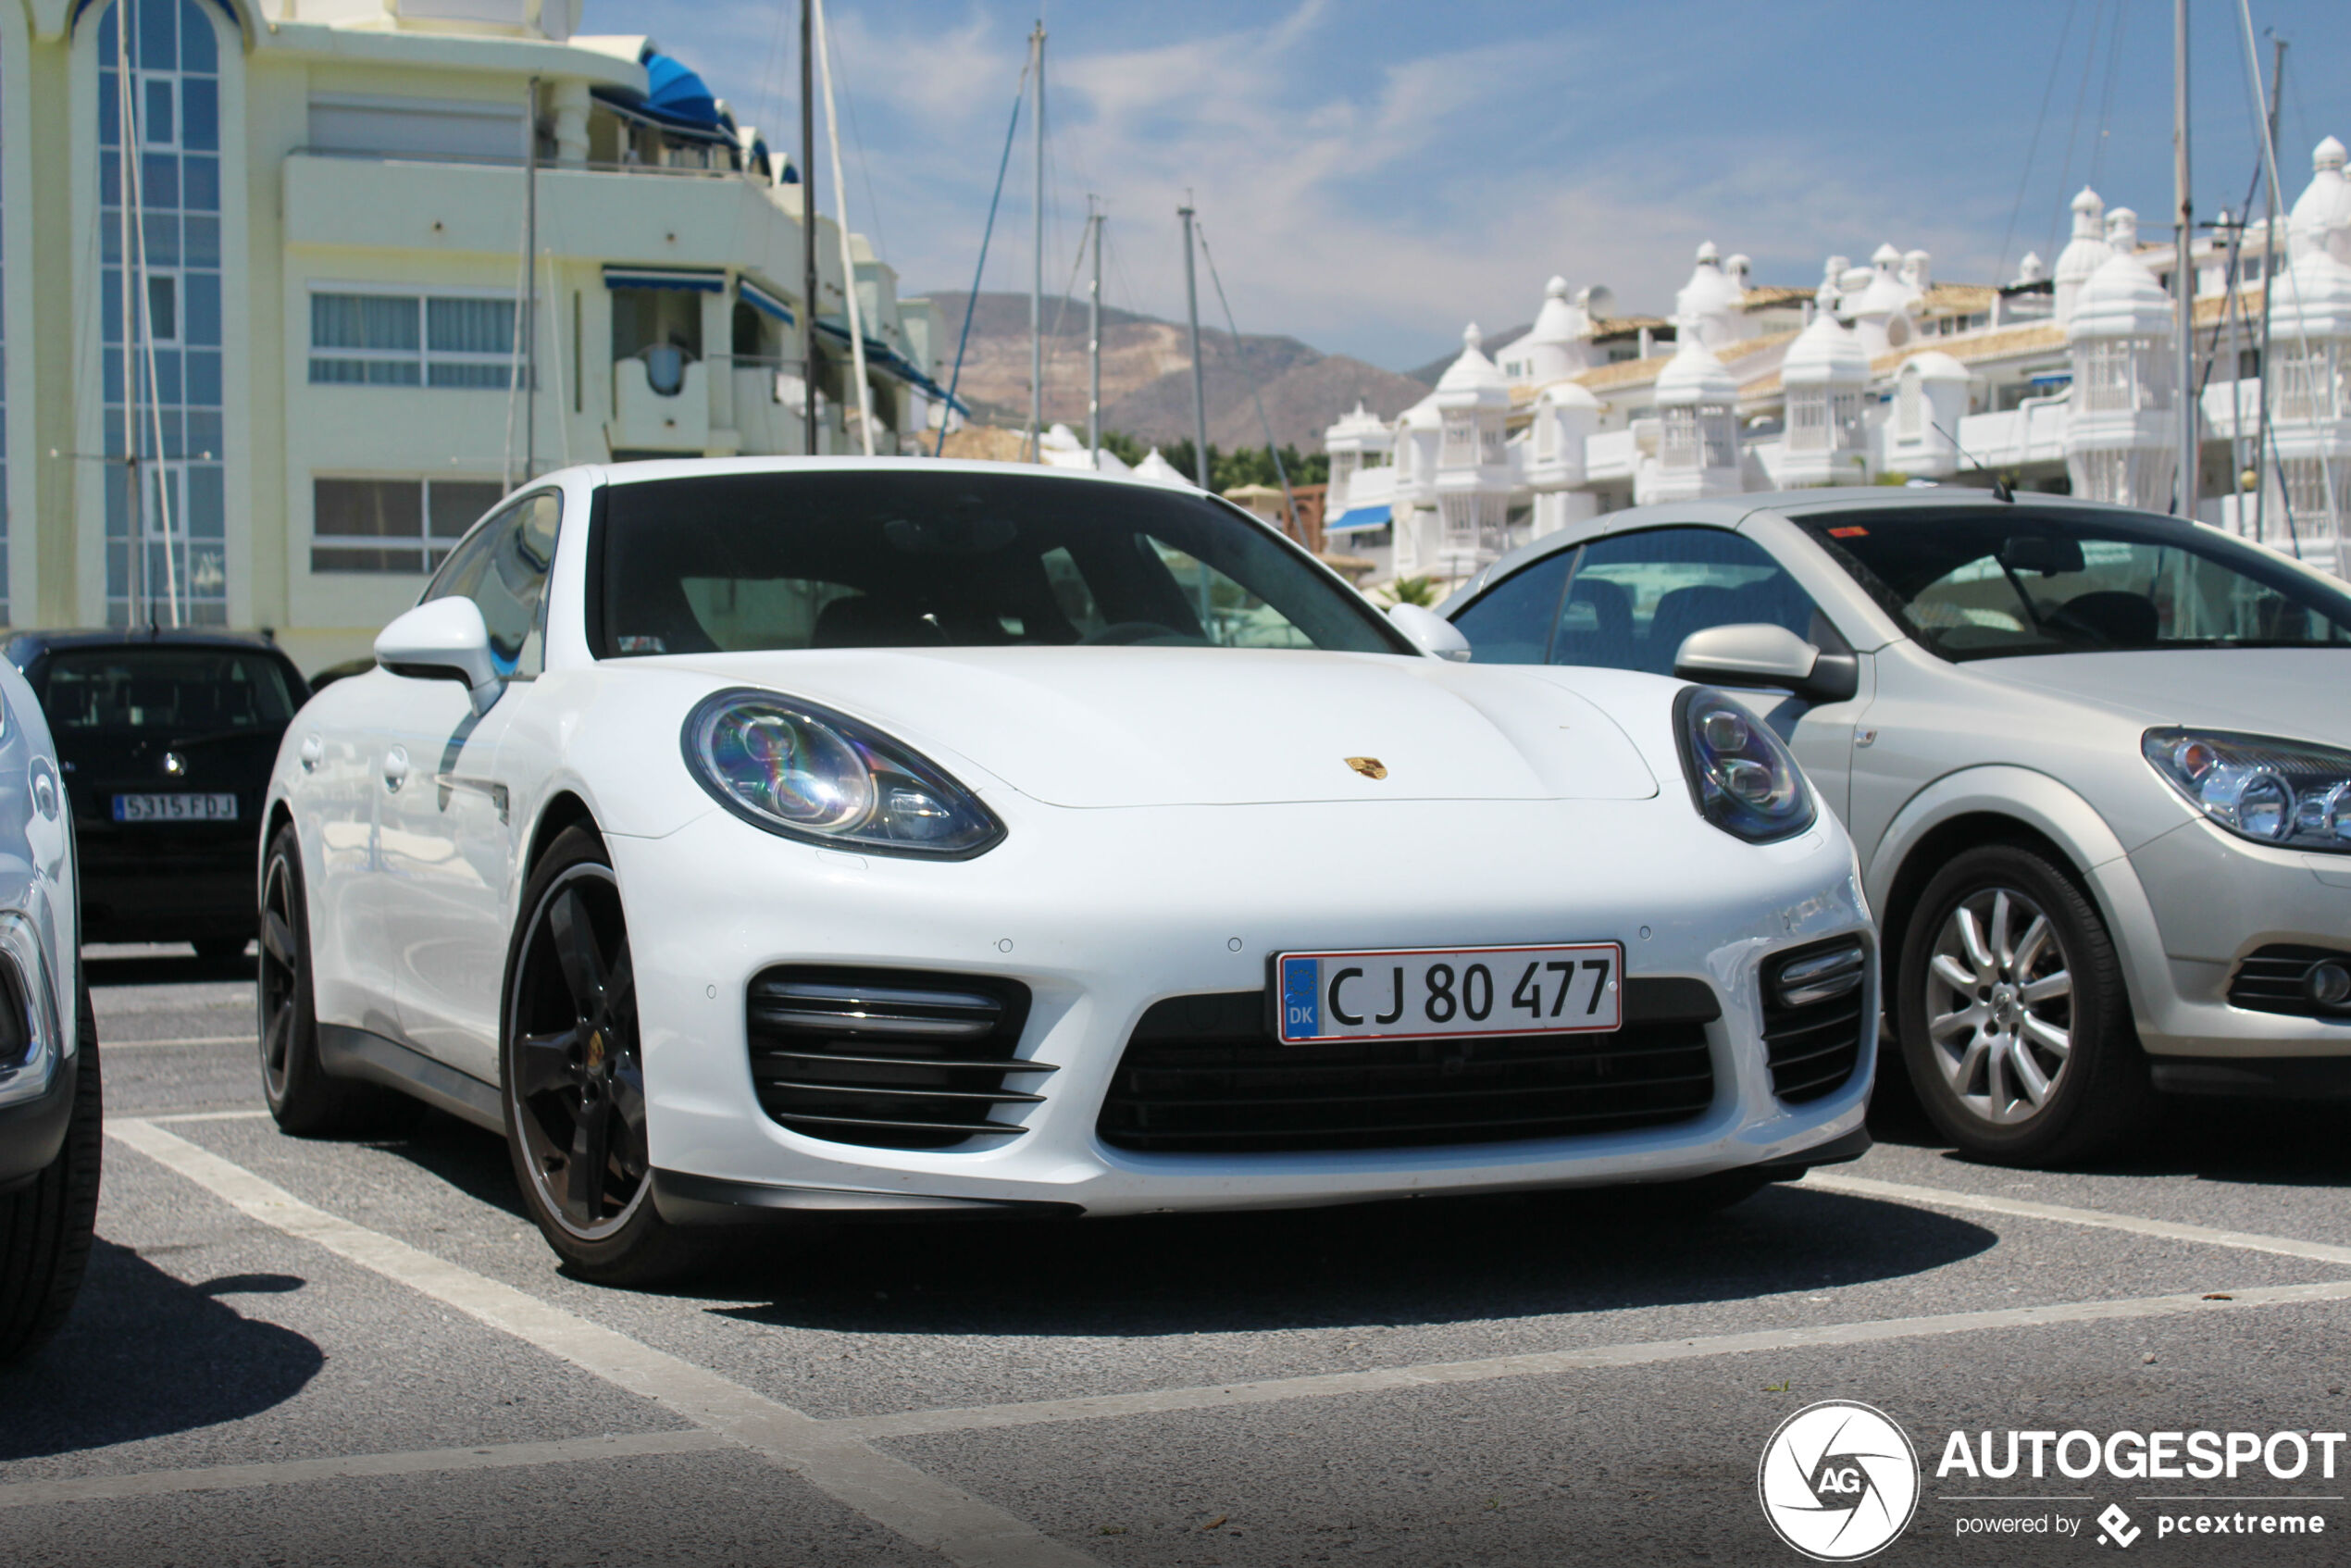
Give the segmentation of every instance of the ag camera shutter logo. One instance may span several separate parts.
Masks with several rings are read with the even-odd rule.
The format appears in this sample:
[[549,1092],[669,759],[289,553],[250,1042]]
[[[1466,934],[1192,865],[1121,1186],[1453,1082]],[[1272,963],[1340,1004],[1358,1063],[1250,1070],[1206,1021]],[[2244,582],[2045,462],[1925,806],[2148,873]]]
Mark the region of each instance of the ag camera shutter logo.
[[1831,1400],[1810,1405],[1785,1419],[1766,1445],[1758,1475],[1759,1496],[1767,1523],[1786,1545],[1816,1562],[1856,1562],[1879,1552],[1901,1534],[1914,1515],[1922,1475],[1914,1447],[1899,1425],[1872,1407],[1853,1401]]

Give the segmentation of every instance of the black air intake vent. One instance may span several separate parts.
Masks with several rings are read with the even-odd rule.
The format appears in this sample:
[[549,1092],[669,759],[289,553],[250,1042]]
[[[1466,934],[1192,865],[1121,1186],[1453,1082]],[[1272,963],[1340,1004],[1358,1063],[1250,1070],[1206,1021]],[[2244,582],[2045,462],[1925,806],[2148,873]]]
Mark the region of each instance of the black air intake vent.
[[2299,945],[2275,944],[2260,948],[2242,961],[2226,998],[2235,1007],[2270,1013],[2318,1017],[2334,1021],[2351,1020],[2351,952]]
[[1025,985],[991,977],[898,970],[782,966],[760,973],[748,990],[747,1037],[753,1084],[764,1111],[779,1124],[810,1138],[877,1148],[943,1150],[973,1139],[1017,1137],[1025,1127],[990,1117],[995,1109],[1039,1103],[1043,1096],[1033,1091],[1056,1067],[1015,1058],[1031,998]]
[[1764,966],[1762,989],[1764,1038],[1774,1092],[1784,1102],[1799,1103],[1827,1096],[1848,1081],[1859,1064],[1865,1032],[1875,1021],[1864,1013],[1870,993],[1868,950],[1860,938],[1847,937],[1792,951],[1771,959]]
[[1285,1045],[1275,1038],[1262,990],[1163,1000],[1147,1012],[1131,1038],[1099,1119],[1098,1133],[1106,1145],[1143,1152],[1229,1153],[1438,1146],[1598,1135],[1693,1120],[1714,1101],[1714,1074],[1706,1025],[1720,1014],[1715,996],[1701,981],[1638,978],[1627,982],[1623,1027],[1614,1033]]

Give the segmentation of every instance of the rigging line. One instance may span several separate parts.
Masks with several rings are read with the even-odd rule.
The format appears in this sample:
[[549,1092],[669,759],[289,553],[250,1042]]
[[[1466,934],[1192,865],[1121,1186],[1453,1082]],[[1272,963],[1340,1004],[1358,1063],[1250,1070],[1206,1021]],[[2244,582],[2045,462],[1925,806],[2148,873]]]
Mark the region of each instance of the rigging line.
[[2115,10],[2113,32],[2109,44],[2106,75],[2102,89],[2096,135],[2094,141],[2088,183],[2095,187],[2102,170],[2103,159],[2111,125],[2110,111],[2114,87],[2121,54],[2124,28],[2128,16],[2127,7],[2118,2]]
[[1087,252],[1087,238],[1081,237],[1070,274],[1059,297],[1052,325],[1046,334],[1049,342],[1058,339],[1073,294],[1076,279],[1083,266]]
[[2048,110],[2080,0],[2068,0],[2068,7],[2057,48],[2053,56],[2034,131],[2029,143],[2014,204],[2005,230],[1995,274],[1996,280],[2006,278],[2009,254],[2027,193],[2039,142],[2046,126]]
[[[552,357],[555,366],[557,421],[566,468],[573,466],[569,438],[568,397],[564,368],[564,345],[558,330]],[[560,301],[552,247],[542,246],[541,258],[550,305],[551,327],[555,325],[561,315]]]
[[1299,515],[1292,488],[1262,400],[1262,391],[1255,377],[1249,374],[1239,335],[1204,233],[1195,215],[1194,230],[1233,342],[1236,359],[1249,383],[1268,451],[1283,491],[1287,521],[1284,532],[1295,538],[1300,530]]
[[832,42],[835,71],[839,81],[840,93],[852,126],[852,144],[868,196],[868,205],[875,239],[883,256],[891,255],[886,226],[873,180],[855,106],[855,95],[850,80],[846,53],[836,37]]
[[2096,0],[2089,27],[2086,31],[2082,81],[2078,90],[2059,174],[2057,209],[2052,218],[2049,243],[2054,255],[2057,245],[2057,225],[2065,221],[2064,215],[2069,211],[2071,160],[2086,100],[2091,72],[2097,56],[2097,42],[2105,12],[2105,0]]
[[[168,608],[174,629],[180,624],[177,563],[173,557],[170,500],[153,326],[153,297],[144,223],[143,152],[143,139],[138,115],[139,90],[134,73],[127,68],[123,74],[122,102],[124,151],[122,194],[132,247],[124,259],[127,274],[138,280],[135,317],[125,317],[126,343],[143,342],[149,411],[155,442],[154,471],[158,512],[162,525]],[[135,430],[136,375],[126,379],[126,420]],[[135,541],[143,576],[147,542],[143,526]],[[143,516],[143,504],[134,516]]]
[[786,24],[791,14],[790,6],[778,3],[776,6],[777,20],[769,55],[762,77],[761,105],[763,124],[779,125],[783,93],[778,81],[783,69]]
[[868,376],[860,281],[856,273],[841,166],[830,47],[830,30],[822,0],[810,0],[814,12],[816,57],[824,104],[830,169],[838,210],[837,225],[853,372],[857,389],[862,454],[869,459],[876,455],[872,388]]
[[933,457],[940,455],[968,345],[973,317],[976,312],[986,260],[1008,172],[1010,156],[1016,140],[1021,107],[1025,100],[1029,66],[1026,59],[1020,72],[1003,150],[985,225],[972,287],[967,296],[964,319],[960,331],[957,351],[948,388],[948,404],[941,411],[939,436],[934,447]]
[[[511,337],[508,370],[509,387],[502,470],[502,487],[508,492],[515,488],[514,470],[515,443],[517,404],[521,392],[521,365],[523,354],[524,304],[532,261],[526,238],[517,235],[518,268],[514,304],[514,330]],[[429,320],[420,323],[429,343]],[[428,316],[430,307],[423,306]]]

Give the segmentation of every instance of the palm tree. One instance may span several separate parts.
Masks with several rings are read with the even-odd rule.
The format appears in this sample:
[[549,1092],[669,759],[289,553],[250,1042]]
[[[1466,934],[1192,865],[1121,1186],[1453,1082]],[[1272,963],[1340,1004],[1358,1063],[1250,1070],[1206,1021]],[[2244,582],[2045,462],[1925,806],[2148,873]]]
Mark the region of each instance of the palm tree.
[[1395,579],[1373,591],[1389,606],[1407,604],[1433,609],[1440,599],[1440,588],[1437,579],[1426,575]]

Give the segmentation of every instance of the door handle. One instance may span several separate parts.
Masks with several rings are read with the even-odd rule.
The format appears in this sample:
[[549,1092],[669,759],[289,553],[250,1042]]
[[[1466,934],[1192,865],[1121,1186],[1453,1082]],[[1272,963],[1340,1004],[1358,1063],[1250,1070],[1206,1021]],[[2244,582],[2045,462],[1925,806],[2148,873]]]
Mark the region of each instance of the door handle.
[[387,753],[382,762],[382,776],[387,791],[398,792],[410,771],[409,758],[404,748],[395,746]]
[[323,759],[324,752],[323,740],[317,734],[313,733],[303,739],[298,751],[298,759],[303,771],[306,773],[313,772]]

